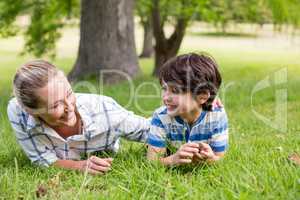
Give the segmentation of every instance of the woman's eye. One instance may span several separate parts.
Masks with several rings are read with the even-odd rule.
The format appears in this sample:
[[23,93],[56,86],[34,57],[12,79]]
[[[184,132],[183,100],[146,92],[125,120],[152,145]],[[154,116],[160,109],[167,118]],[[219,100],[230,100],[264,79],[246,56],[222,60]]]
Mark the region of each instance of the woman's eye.
[[55,104],[55,105],[50,108],[52,109],[57,109],[59,105],[57,104]]
[[73,93],[72,91],[69,91],[68,95],[66,96],[70,97]]
[[55,109],[60,108],[58,107],[62,104],[60,103],[59,103],[55,104],[55,105],[51,107],[51,109]]
[[59,106],[55,104],[55,105],[50,107],[49,109],[52,110],[56,110],[58,107]]

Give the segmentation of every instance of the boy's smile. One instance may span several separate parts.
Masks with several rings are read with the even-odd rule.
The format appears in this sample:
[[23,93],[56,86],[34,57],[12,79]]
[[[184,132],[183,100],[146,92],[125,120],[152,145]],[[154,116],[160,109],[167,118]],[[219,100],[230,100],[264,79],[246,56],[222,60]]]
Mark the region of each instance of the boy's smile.
[[176,110],[177,109],[177,105],[173,105],[166,103],[165,104],[167,108],[167,110],[171,112]]
[[192,96],[191,92],[180,92],[178,88],[175,86],[170,86],[165,83],[163,83],[162,90],[162,96],[163,102],[167,109],[168,114],[172,116],[180,116],[185,119],[186,117],[192,113],[195,113],[195,111],[201,111],[201,107],[198,103],[196,99]]

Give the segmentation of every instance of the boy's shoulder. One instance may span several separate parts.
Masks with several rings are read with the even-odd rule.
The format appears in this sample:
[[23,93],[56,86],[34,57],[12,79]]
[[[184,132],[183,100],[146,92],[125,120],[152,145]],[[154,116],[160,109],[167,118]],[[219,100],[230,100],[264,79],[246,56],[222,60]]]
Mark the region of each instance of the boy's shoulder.
[[227,120],[227,115],[225,109],[223,105],[213,105],[212,110],[207,112],[206,117],[208,121],[218,121]]

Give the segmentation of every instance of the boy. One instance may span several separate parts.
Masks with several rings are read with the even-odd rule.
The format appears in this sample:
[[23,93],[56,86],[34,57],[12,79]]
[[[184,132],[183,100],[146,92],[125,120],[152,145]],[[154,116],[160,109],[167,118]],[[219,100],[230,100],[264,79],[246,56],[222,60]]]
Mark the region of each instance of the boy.
[[[160,84],[162,85],[162,97],[164,105],[155,111],[151,122],[150,133],[147,141],[148,145],[148,150],[147,157],[151,160],[158,160],[164,165],[171,166],[199,162],[201,161],[212,162],[216,161],[223,157],[228,146],[228,126],[227,117],[223,106],[218,103],[213,102],[221,84],[221,77],[216,62],[209,56],[192,53],[175,57],[166,62],[162,68],[159,75]],[[170,155],[164,156],[166,151],[170,151]]]

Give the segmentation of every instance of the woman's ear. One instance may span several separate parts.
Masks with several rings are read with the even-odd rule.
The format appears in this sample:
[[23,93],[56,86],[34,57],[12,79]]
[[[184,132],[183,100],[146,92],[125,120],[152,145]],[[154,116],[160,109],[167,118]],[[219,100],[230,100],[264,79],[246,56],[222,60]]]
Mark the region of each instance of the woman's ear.
[[39,108],[33,109],[29,108],[25,107],[27,108],[23,108],[26,112],[34,117],[38,117],[42,114],[46,113],[47,112],[46,108]]
[[204,105],[202,104],[206,103],[210,96],[210,94],[208,90],[207,92],[203,92],[199,94],[196,96],[196,100],[199,105]]
[[36,116],[36,113],[34,109],[29,108],[25,107],[26,108],[23,108],[27,113],[33,116]]

